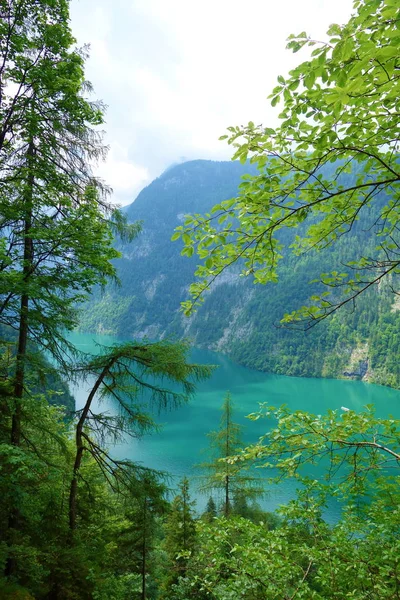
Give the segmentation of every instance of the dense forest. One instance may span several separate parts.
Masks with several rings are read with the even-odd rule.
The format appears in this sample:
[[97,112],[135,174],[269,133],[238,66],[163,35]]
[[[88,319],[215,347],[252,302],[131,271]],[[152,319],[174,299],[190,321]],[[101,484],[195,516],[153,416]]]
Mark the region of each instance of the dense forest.
[[[198,306],[198,317],[189,316],[184,332],[203,345],[224,348],[221,339],[232,346],[232,356],[257,368],[310,375],[310,353],[316,365],[311,374],[361,376],[366,368],[374,379],[398,387],[398,276],[400,269],[398,144],[400,15],[397,0],[355,0],[351,19],[343,26],[331,25],[326,42],[315,42],[304,33],[290,38],[289,47],[295,52],[310,45],[311,56],[279,81],[270,98],[272,106],[283,103],[278,129],[260,126],[230,127],[227,137],[240,164],[195,162],[173,168],[153,183],[125,213],[115,208],[106,185],[92,171],[93,162],[106,153],[99,128],[104,122],[103,103],[89,100],[91,88],[84,78],[85,50],[78,49],[69,26],[69,0],[5,0],[0,3],[0,594],[2,600],[197,600],[394,599],[400,597],[399,420],[376,418],[372,404],[359,411],[343,408],[323,415],[264,405],[249,420],[264,420],[266,434],[245,448],[230,394],[221,399],[221,419],[209,434],[206,460],[199,467],[200,487],[208,498],[205,512],[197,514],[188,480],[184,477],[175,491],[169,489],[168,475],[113,455],[113,444],[128,436],[139,437],[155,430],[154,409],[174,409],[194,397],[197,384],[211,375],[213,367],[191,363],[189,341],[181,339],[183,316],[176,312],[180,298],[188,315]],[[81,325],[138,334],[112,346],[99,346],[96,355],[81,352],[70,343],[68,333]],[[298,480],[297,497],[271,515],[259,503],[275,482]],[[172,270],[151,253],[165,223],[177,229],[166,234],[184,242],[179,266],[174,244],[157,249],[171,259]],[[98,294],[119,273],[123,286],[138,268],[143,286],[138,294],[131,286]],[[156,189],[168,200],[163,213],[153,200],[155,230],[147,229],[146,218],[153,206],[142,198]],[[67,384],[84,380],[87,392],[81,408],[76,410]],[[336,522],[327,522],[325,510],[332,500],[341,508]],[[147,280],[139,265],[149,255],[155,264]],[[102,413],[98,400],[112,398],[116,411]],[[167,333],[156,302],[161,303],[172,324]],[[285,323],[303,331],[270,328],[282,315]],[[196,279],[186,300],[189,273],[196,270]],[[178,188],[185,190],[186,207],[179,208]],[[316,466],[324,468],[324,478],[311,476]],[[196,204],[203,186],[205,207]],[[164,285],[172,294],[156,295]],[[238,177],[247,172],[237,194]],[[354,273],[343,273],[342,262]],[[261,286],[247,283],[253,277]]]

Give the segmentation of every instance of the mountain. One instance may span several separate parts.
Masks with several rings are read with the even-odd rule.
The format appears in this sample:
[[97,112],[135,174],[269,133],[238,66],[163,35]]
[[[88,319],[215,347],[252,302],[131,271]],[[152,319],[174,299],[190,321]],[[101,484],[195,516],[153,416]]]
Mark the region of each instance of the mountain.
[[227,353],[237,362],[256,369],[283,374],[301,376],[350,377],[400,387],[400,375],[397,358],[400,351],[400,303],[396,302],[387,284],[360,297],[355,308],[340,311],[307,332],[284,329],[278,324],[283,314],[303,305],[319,285],[308,283],[321,273],[337,269],[343,272],[343,264],[355,259],[361,251],[373,253],[376,242],[369,229],[375,214],[373,209],[331,248],[319,253],[310,252],[300,257],[290,256],[281,264],[279,284],[255,285],[249,280],[239,277],[235,269],[221,277],[212,288],[198,312],[187,319],[180,310],[180,303],[187,298],[197,259],[181,257],[181,243],[169,241],[175,228],[183,221],[185,214],[206,212],[216,203],[235,196],[242,174],[256,172],[251,165],[234,162],[219,162],[196,160],[171,167],[141,192],[135,201],[126,210],[129,221],[143,221],[143,231],[133,243],[120,245],[123,257],[117,262],[121,286],[110,286],[104,291],[97,290],[83,311],[81,322],[83,330],[110,333],[127,337],[161,338],[167,336],[190,337],[196,345]]
[[126,210],[129,221],[143,221],[143,230],[136,241],[119,247],[123,255],[118,261],[118,273],[122,285],[118,288],[109,287],[103,295],[97,293],[82,318],[83,329],[154,338],[169,334],[173,331],[180,333],[189,327],[190,322],[183,318],[179,310],[180,302],[187,298],[187,291],[196,266],[196,257],[190,259],[180,256],[180,244],[171,242],[171,236],[176,226],[182,223],[185,214],[192,212],[201,212],[210,208],[217,202],[235,196],[242,175],[249,171],[249,167],[235,162],[217,162],[198,160],[171,167],[141,192],[135,201]]

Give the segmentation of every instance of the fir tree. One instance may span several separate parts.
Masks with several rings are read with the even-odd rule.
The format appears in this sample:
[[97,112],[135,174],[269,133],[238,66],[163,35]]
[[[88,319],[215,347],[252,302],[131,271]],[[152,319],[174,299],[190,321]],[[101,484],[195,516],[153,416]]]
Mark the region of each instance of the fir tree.
[[190,499],[188,478],[184,477],[179,486],[180,493],[173,500],[165,525],[165,539],[164,546],[169,558],[169,570],[163,586],[166,591],[165,599],[169,598],[170,588],[177,583],[180,578],[185,576],[188,560],[195,546],[196,536],[196,531],[194,515],[194,508],[195,502]]
[[202,516],[203,520],[210,522],[217,516],[217,508],[214,500],[212,496],[210,496],[207,503],[206,508]]
[[223,491],[222,511],[227,518],[232,510],[232,503],[234,494],[239,493],[242,498],[255,498],[263,494],[263,490],[257,478],[244,472],[243,465],[236,461],[228,460],[237,455],[243,447],[242,436],[243,427],[233,421],[233,403],[228,392],[222,406],[222,413],[219,430],[208,433],[210,444],[208,450],[211,460],[200,465],[204,473],[202,477],[201,490],[206,492],[211,491]]

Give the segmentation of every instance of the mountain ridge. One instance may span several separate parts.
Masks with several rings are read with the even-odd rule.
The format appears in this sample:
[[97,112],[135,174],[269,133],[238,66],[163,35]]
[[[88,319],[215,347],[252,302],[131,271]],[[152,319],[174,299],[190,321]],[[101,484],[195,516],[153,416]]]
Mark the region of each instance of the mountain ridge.
[[[400,315],[387,286],[371,291],[359,299],[356,311],[342,310],[307,333],[279,328],[279,322],[283,314],[301,306],[318,288],[318,284],[308,285],[321,272],[343,267],[343,263],[351,261],[361,248],[374,252],[372,237],[368,234],[366,222],[362,221],[333,247],[319,253],[313,252],[299,257],[289,256],[281,263],[279,284],[255,285],[248,279],[239,277],[237,268],[223,274],[208,293],[203,304],[195,314],[187,319],[180,310],[180,303],[188,297],[188,286],[193,280],[197,259],[180,256],[181,245],[170,241],[174,228],[182,223],[185,213],[206,213],[215,204],[236,195],[242,174],[255,173],[254,167],[236,162],[197,160],[173,166],[148,185],[125,210],[130,221],[143,220],[143,232],[132,244],[118,244],[123,257],[117,262],[121,288],[109,286],[103,295],[97,290],[82,315],[82,330],[137,338],[190,337],[197,346],[226,353],[234,360],[248,367],[288,375],[327,377],[350,377],[400,387],[400,375],[395,356],[400,350]],[[388,348],[386,353],[376,334],[379,330],[385,332]],[[374,216],[371,208],[370,219]]]

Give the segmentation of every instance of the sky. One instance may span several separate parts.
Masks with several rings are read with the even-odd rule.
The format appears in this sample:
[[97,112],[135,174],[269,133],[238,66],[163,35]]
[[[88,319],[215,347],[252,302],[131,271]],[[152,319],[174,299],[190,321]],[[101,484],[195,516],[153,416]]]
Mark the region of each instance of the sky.
[[307,59],[307,50],[294,54],[285,48],[287,36],[305,31],[316,40],[326,39],[325,32],[331,23],[346,23],[352,11],[352,0],[71,0],[71,27],[79,45],[90,44],[90,55],[86,65],[86,77],[94,86],[94,98],[101,99],[107,106],[105,132],[105,142],[109,147],[107,161],[97,167],[97,172],[113,189],[113,202],[122,205],[130,204],[142,189],[172,164],[194,159],[230,160],[233,149],[218,138],[225,133],[228,126],[245,124],[250,121],[267,126],[276,126],[279,107],[272,108],[267,98],[279,74],[284,75],[299,62]]

